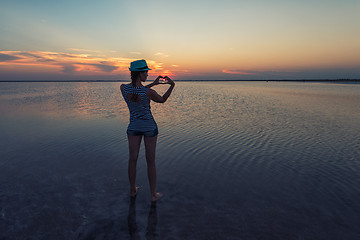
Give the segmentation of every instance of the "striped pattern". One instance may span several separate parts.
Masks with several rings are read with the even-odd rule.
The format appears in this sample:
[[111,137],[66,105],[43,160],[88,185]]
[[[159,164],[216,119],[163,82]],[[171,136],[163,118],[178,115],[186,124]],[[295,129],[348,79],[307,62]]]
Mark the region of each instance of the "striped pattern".
[[[146,94],[149,89],[146,87],[134,87],[129,84],[124,85],[123,92],[123,96],[128,106],[130,114],[130,122],[128,126],[128,130],[137,131],[151,131],[158,127],[157,126],[150,109],[150,100]],[[140,95],[141,100],[137,102],[134,102],[128,99],[127,97],[128,93]]]

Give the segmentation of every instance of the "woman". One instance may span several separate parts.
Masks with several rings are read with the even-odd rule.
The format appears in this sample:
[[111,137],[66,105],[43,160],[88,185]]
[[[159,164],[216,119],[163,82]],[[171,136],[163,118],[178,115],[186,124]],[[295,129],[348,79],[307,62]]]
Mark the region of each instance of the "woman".
[[[130,196],[135,197],[139,188],[135,185],[136,177],[136,166],[142,137],[144,137],[148,176],[152,202],[156,202],[163,194],[156,191],[156,173],[155,156],[158,131],[157,125],[150,110],[150,100],[160,103],[165,103],[172,91],[175,85],[175,83],[168,77],[158,76],[154,82],[145,86],[143,84],[146,80],[148,76],[148,70],[152,70],[147,65],[146,60],[136,60],[138,61],[131,62],[129,70],[131,71],[131,84],[122,84],[120,88],[123,96],[128,106],[130,113],[130,122],[127,129],[127,133],[129,146],[129,154],[128,173],[130,185]],[[163,96],[159,95],[155,90],[149,88],[159,84],[160,79],[165,79],[167,83],[171,85]]]

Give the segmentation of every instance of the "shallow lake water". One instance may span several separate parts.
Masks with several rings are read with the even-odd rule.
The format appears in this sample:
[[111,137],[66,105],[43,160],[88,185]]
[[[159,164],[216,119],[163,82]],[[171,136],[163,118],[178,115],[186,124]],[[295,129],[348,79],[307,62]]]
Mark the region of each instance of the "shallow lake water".
[[[120,83],[62,83],[0,83],[0,239],[360,239],[360,201],[360,84],[307,83],[299,82],[178,82],[173,93],[165,104],[152,103],[152,111],[159,128],[157,151],[158,190],[164,193],[164,197],[155,205],[151,205],[143,145],[138,162],[137,182],[141,187],[135,201],[130,201],[127,173],[128,150],[126,132],[129,116],[128,110],[119,91]],[[163,94],[167,86],[156,86],[155,90]]]

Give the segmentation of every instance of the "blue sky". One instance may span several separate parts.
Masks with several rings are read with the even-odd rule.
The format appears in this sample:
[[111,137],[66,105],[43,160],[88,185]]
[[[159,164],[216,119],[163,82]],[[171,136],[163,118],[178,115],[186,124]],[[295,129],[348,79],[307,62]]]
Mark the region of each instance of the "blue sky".
[[128,78],[127,67],[130,61],[137,59],[146,59],[154,70],[151,74],[167,74],[179,79],[294,79],[335,78],[360,78],[360,10],[360,1],[347,0],[339,1],[284,1],[280,0],[274,1],[201,1],[86,1],[82,0],[62,1],[9,1],[1,1],[0,16],[0,80],[25,78],[58,79],[81,79],[92,78],[111,79]]

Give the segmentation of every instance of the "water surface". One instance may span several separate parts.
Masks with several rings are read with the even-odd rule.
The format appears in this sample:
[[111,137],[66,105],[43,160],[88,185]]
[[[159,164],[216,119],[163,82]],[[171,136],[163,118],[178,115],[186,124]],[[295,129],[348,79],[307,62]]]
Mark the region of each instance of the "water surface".
[[[156,207],[150,205],[143,146],[139,157],[137,183],[142,186],[136,201],[132,203],[128,197],[126,128],[129,116],[127,108],[119,92],[119,83],[0,83],[0,202],[0,239],[146,239],[359,239],[360,205],[360,84],[348,84],[271,82],[179,82],[166,104],[152,104],[152,110],[159,127],[157,159],[158,175],[158,189],[166,194]],[[162,93],[166,90],[164,86],[156,86],[156,90]]]

